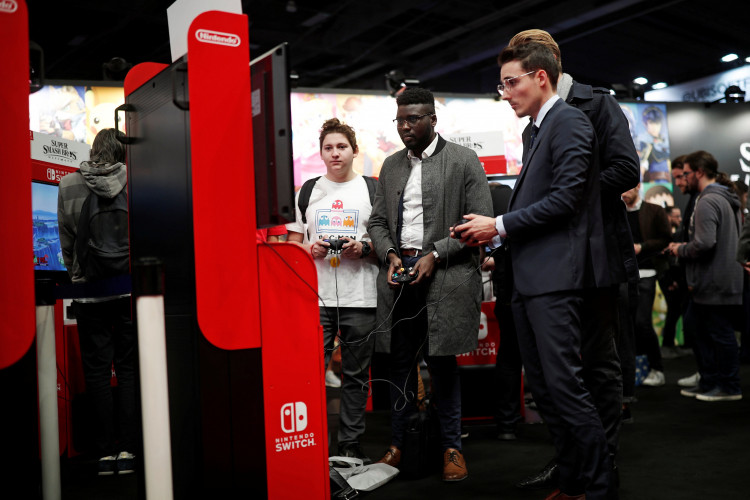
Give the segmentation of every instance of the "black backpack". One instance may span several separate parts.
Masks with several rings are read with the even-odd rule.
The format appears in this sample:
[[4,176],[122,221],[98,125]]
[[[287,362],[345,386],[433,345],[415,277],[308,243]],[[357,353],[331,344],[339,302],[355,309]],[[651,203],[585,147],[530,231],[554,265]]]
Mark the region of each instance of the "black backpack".
[[[303,225],[307,223],[306,212],[308,207],[311,194],[315,184],[320,177],[320,176],[310,179],[305,182],[300,189],[298,201],[298,206],[301,213]],[[378,181],[375,178],[367,176],[362,176],[366,182],[371,205],[373,204]]]
[[92,191],[85,200],[79,217],[75,247],[80,267],[88,282],[129,274],[129,243],[127,194],[126,189],[122,189],[116,197],[110,199],[101,197]]

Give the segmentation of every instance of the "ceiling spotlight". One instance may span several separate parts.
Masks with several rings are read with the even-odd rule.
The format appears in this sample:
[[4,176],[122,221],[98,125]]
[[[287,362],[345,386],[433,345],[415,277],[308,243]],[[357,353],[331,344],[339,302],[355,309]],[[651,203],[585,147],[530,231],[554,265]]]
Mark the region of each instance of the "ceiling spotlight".
[[633,82],[639,85],[645,85],[647,82],[648,84],[648,79],[644,77],[638,77],[634,79]]
[[750,63],[750,56],[745,58],[745,62]]
[[659,82],[652,85],[652,89],[657,90],[665,88],[668,86],[667,83],[663,82]]
[[745,96],[746,92],[736,85],[733,85],[728,87],[725,91],[725,98],[727,103],[741,103],[745,101]]
[[421,81],[415,78],[406,77],[402,70],[398,69],[394,69],[385,75],[385,82],[386,88],[391,96],[395,97],[409,87],[418,87]]
[[734,61],[738,59],[738,55],[734,53],[730,53],[722,57],[721,60],[723,62],[730,62]]
[[289,13],[293,13],[297,12],[297,6],[294,0],[288,0],[286,4],[285,10]]

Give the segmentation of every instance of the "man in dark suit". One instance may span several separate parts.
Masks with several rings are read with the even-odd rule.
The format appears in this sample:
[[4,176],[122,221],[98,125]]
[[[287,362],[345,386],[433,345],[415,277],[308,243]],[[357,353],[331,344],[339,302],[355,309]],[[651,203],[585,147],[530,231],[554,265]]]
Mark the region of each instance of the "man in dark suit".
[[601,212],[597,143],[593,128],[583,112],[565,104],[556,94],[559,66],[552,52],[542,44],[530,43],[504,49],[499,58],[502,83],[497,87],[519,117],[530,116],[532,120],[530,140],[524,147],[524,166],[511,199],[508,213],[495,219],[469,214],[470,223],[459,226],[462,242],[499,243],[500,238],[508,238],[515,284],[513,311],[526,374],[538,407],[553,436],[560,478],[560,488],[547,498],[606,498],[611,466],[605,433],[592,397],[582,381],[581,340],[583,306],[586,291],[609,282],[606,249]]

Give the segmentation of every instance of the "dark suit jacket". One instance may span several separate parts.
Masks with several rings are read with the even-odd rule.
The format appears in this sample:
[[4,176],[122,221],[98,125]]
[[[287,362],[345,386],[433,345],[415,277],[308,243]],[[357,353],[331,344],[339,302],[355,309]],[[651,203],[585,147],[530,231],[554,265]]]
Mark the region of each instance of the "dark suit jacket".
[[597,144],[592,125],[584,113],[560,100],[554,104],[546,116],[533,146],[525,156],[526,160],[510,201],[509,211],[502,220],[508,235],[516,288],[522,295],[536,295],[603,285],[609,282],[606,248],[602,225]]

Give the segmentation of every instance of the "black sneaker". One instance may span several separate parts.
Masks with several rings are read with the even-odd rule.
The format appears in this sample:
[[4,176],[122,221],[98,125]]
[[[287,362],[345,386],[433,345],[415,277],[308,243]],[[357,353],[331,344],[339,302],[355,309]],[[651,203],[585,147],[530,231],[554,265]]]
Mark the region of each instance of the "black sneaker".
[[98,475],[103,476],[114,475],[116,470],[116,456],[106,456],[99,459],[98,464]]
[[341,456],[360,459],[363,461],[363,465],[368,465],[372,463],[372,460],[367,456],[366,456],[358,442],[352,442],[348,443],[340,443],[338,446],[338,455]]
[[134,472],[134,460],[135,456],[133,454],[123,451],[117,457],[117,466],[118,474],[129,474]]

